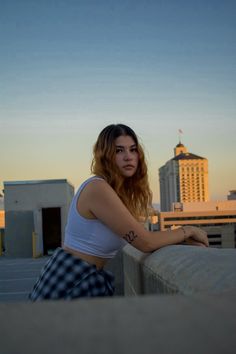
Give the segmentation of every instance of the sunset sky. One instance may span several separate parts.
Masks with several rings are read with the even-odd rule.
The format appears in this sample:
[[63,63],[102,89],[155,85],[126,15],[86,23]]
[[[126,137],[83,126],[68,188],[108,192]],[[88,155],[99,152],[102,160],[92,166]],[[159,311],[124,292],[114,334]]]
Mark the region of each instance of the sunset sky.
[[178,130],[182,129],[181,139],[190,152],[207,158],[209,162],[209,186],[211,200],[226,199],[228,191],[236,188],[236,1],[202,0],[142,0],[105,0],[0,0],[0,188],[3,189],[3,181],[67,178],[77,188],[82,181],[89,176],[93,145],[101,128],[112,123],[123,123],[132,127],[139,136],[147,154],[151,187],[154,194],[154,202],[159,202],[159,189],[158,170],[166,161],[173,157],[173,150],[178,141]]

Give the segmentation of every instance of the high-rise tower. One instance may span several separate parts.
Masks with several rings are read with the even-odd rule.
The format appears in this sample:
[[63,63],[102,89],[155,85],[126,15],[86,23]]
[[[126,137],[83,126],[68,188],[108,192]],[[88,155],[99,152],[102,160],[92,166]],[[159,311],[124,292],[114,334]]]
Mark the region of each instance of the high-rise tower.
[[191,202],[208,201],[208,161],[207,159],[188,152],[187,148],[179,141],[174,150],[174,157],[170,160],[166,162],[166,164],[159,169],[160,195],[161,211],[172,211],[172,203],[179,202]]

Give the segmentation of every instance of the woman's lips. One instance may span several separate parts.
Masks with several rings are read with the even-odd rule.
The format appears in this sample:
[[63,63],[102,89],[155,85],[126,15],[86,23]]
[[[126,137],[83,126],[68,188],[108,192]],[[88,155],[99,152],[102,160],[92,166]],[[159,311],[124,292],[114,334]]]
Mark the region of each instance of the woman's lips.
[[133,169],[134,167],[135,166],[128,164],[130,165],[126,165],[122,167],[125,169]]

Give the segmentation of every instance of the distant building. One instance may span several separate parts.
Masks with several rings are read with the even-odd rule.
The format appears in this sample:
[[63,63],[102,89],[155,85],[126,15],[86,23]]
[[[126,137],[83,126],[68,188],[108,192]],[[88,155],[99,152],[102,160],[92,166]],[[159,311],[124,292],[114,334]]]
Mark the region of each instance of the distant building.
[[67,216],[70,204],[74,194],[74,187],[64,179],[56,179],[54,180],[24,181],[4,182],[5,221],[5,252],[6,256],[29,257],[49,254],[62,243],[63,239]]
[[172,204],[178,202],[182,203],[189,202],[195,202],[208,201],[209,198],[208,193],[208,161],[206,158],[190,153],[184,145],[180,142],[174,149],[174,157],[170,160],[166,162],[166,164],[159,169],[160,197],[160,201],[161,211],[172,211]]
[[232,190],[228,193],[230,193],[227,197],[228,200],[236,200],[236,190]]
[[0,210],[0,230],[5,228],[5,214],[4,210]]
[[236,248],[236,200],[225,200],[221,201],[196,202],[182,203],[173,203],[173,210],[169,212],[157,212],[157,216],[155,220],[151,218],[147,226],[150,231],[160,230],[163,231],[170,228],[172,229],[187,225],[200,227],[206,231],[208,235],[209,243],[210,247],[225,248]]
[[0,210],[4,210],[4,199],[2,194],[0,192]]
[[236,200],[223,200],[221,201],[217,201],[197,202],[175,203],[173,203],[172,207],[172,211],[176,212],[180,211],[189,212],[193,212],[198,211],[196,212],[207,211],[224,211],[231,210],[235,211],[236,209]]
[[4,239],[5,227],[5,214],[4,210],[0,210],[0,256],[2,255],[5,250],[5,243]]
[[160,212],[158,215],[158,221],[159,223],[158,228],[161,230],[165,230],[169,228],[173,229],[179,227],[187,225],[200,227],[207,232],[210,246],[214,247],[227,248],[235,248],[236,242],[236,208],[229,210],[213,210],[205,211],[207,210],[199,211],[194,210],[190,211]]

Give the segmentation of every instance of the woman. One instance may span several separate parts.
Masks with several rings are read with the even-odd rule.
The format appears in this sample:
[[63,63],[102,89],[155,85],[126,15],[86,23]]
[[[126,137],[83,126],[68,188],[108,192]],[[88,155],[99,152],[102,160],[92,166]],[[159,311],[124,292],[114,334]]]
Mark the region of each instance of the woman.
[[187,226],[171,231],[163,231],[151,232],[146,230],[140,220],[140,216],[148,218],[148,211],[151,207],[151,193],[148,182],[147,169],[143,150],[134,131],[126,125],[120,124],[113,124],[104,128],[100,134],[94,147],[94,155],[91,167],[94,177],[90,177],[81,185],[73,199],[69,211],[63,247],[56,250],[45,266],[29,297],[33,301],[45,299],[72,299],[85,296],[112,296],[114,291],[112,274],[103,269],[108,260],[112,258],[127,242],[143,252],[152,252],[164,246],[185,242],[185,243],[208,246],[207,234],[199,228]]

